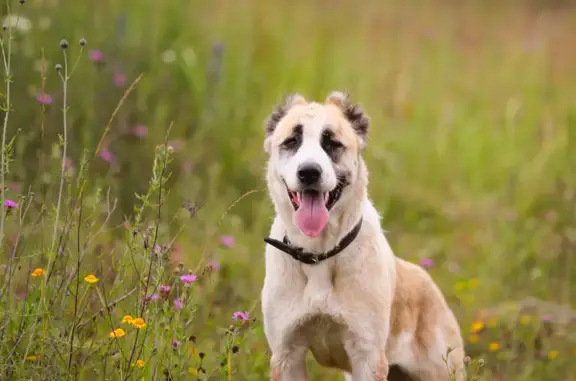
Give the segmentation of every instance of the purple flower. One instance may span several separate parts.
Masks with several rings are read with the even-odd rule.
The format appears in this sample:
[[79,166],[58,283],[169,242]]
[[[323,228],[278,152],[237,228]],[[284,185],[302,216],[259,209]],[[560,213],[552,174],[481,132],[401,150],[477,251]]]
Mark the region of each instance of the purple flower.
[[43,105],[48,105],[52,103],[53,101],[53,97],[45,93],[40,93],[36,95],[36,98],[39,103]]
[[109,151],[105,147],[100,153],[100,157],[105,161],[109,163],[110,163],[113,161],[114,157],[114,155]]
[[171,289],[171,287],[167,285],[161,285],[159,288],[160,292],[163,293],[169,293]]
[[141,138],[147,136],[148,132],[148,128],[146,126],[142,125],[137,125],[134,129],[134,135]]
[[233,313],[233,320],[237,321],[239,320],[244,321],[248,321],[250,316],[249,312],[244,312],[238,311]]
[[14,209],[18,207],[18,203],[15,202],[15,201],[8,199],[7,198],[4,202],[4,204],[5,208],[10,209]]
[[181,343],[177,340],[176,339],[172,340],[172,345],[173,349],[176,349],[180,344]]
[[115,85],[119,87],[123,87],[126,83],[126,77],[123,73],[119,72],[118,72],[114,74],[114,76],[113,81]]
[[217,270],[221,267],[220,266],[216,261],[211,261],[207,264],[207,268],[213,271]]
[[183,283],[188,284],[192,283],[198,279],[198,278],[196,275],[192,274],[188,274],[180,276],[180,279]]
[[95,62],[99,62],[103,61],[104,57],[104,53],[102,51],[98,50],[90,50],[88,54],[90,61]]
[[179,311],[180,310],[183,308],[183,303],[179,299],[175,299],[173,302],[174,309]]
[[230,247],[234,246],[235,242],[234,236],[226,235],[221,237],[221,243],[226,247]]
[[433,267],[434,263],[433,259],[427,258],[420,260],[420,265],[425,268],[429,268]]
[[160,296],[156,294],[152,294],[145,297],[145,302],[147,303],[153,301],[159,300],[160,298]]

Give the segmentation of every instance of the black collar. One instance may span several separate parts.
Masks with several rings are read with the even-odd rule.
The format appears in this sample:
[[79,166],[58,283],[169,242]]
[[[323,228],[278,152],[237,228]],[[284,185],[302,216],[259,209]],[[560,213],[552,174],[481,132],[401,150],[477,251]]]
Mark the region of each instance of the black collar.
[[268,237],[264,238],[265,242],[286,253],[293,257],[295,259],[306,264],[315,264],[332,257],[338,254],[350,245],[357,236],[361,228],[363,219],[361,218],[350,232],[331,250],[325,253],[319,254],[304,251],[303,248],[292,246],[285,235],[282,242]]

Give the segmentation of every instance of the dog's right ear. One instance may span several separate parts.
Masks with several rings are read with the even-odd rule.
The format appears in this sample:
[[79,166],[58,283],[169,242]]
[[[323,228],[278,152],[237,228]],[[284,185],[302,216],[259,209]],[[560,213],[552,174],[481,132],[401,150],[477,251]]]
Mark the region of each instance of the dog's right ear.
[[277,105],[274,109],[272,113],[266,118],[265,123],[266,137],[264,145],[265,151],[269,153],[270,146],[269,139],[275,130],[280,120],[285,116],[289,109],[295,105],[300,104],[305,104],[306,102],[305,98],[299,94],[295,93],[285,97],[284,101]]

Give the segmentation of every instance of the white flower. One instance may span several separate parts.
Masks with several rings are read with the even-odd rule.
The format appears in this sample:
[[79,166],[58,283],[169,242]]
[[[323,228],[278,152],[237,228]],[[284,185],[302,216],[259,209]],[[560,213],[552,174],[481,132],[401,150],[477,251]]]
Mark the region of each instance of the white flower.
[[3,19],[3,24],[11,28],[14,28],[20,32],[27,33],[32,27],[32,22],[27,18],[23,16],[9,15]]

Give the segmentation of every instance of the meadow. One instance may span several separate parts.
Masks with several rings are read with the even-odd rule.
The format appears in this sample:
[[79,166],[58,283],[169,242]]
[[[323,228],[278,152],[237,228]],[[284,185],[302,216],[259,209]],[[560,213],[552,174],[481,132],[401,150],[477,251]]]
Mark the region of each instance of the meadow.
[[[264,242],[274,213],[264,183],[264,119],[283,95],[297,90],[310,99],[323,100],[333,89],[347,89],[373,119],[365,156],[371,177],[369,191],[396,255],[424,266],[441,288],[459,320],[470,360],[469,380],[520,381],[576,380],[576,310],[575,279],[576,218],[576,55],[572,39],[576,32],[576,8],[572,1],[546,0],[475,1],[431,0],[196,1],[102,0],[95,2],[54,0],[6,0],[3,5],[2,49],[0,195],[3,213],[0,218],[0,380],[267,380],[269,355],[260,320],[260,293],[264,272]],[[338,372],[319,368],[310,357],[309,380],[344,380]]]

